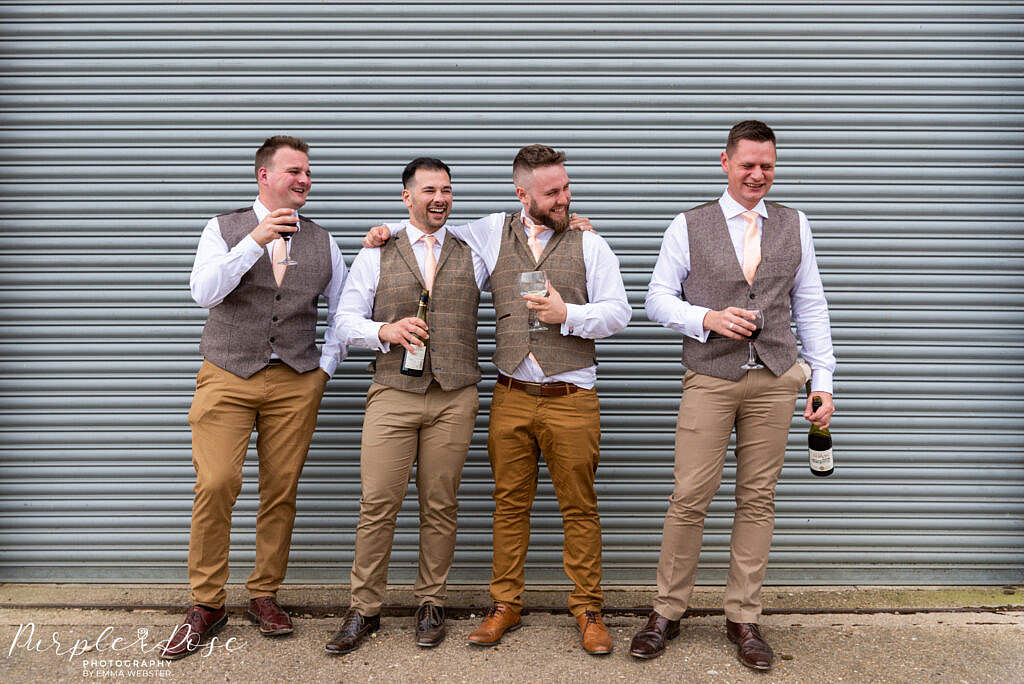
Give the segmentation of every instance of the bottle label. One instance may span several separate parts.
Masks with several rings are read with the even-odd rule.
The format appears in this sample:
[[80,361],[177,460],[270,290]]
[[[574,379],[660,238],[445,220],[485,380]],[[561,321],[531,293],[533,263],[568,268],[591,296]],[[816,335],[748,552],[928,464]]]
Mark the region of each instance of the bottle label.
[[412,352],[406,351],[405,364],[406,368],[414,370],[421,370],[424,368],[426,351],[426,345],[416,346],[414,344],[413,349],[416,351]]
[[833,467],[833,460],[832,449],[822,451],[817,451],[809,450],[809,461],[811,469],[818,472],[830,471]]

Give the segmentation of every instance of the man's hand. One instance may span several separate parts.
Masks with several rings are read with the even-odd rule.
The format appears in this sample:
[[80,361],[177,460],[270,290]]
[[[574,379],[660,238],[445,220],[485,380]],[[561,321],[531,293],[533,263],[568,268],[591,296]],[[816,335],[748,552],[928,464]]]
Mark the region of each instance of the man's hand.
[[576,230],[587,231],[596,233],[596,231],[587,217],[580,217],[577,213],[572,213],[570,218],[569,227],[570,230]]
[[720,311],[711,310],[704,316],[703,327],[722,336],[738,340],[746,340],[757,327],[751,321],[755,318],[755,314],[751,311],[736,307],[729,307]]
[[[834,406],[832,394],[824,392],[813,392],[808,396],[804,413],[804,417],[812,423],[822,428],[826,428],[829,426],[831,417],[834,412]],[[815,396],[820,397],[822,402],[817,411],[812,412],[812,403]]]
[[556,289],[548,281],[546,284],[548,292],[547,296],[524,295],[527,301],[526,308],[537,311],[537,318],[542,322],[559,324],[565,322],[567,315],[567,308],[562,298]]
[[390,344],[399,344],[412,353],[416,351],[413,346],[423,346],[423,342],[417,338],[428,339],[428,334],[425,322],[417,317],[408,317],[380,327],[378,334],[379,339]]
[[271,212],[251,231],[250,236],[261,246],[265,246],[274,240],[280,237],[280,233],[291,233],[296,231],[297,213],[294,209],[281,208]]
[[374,248],[382,246],[389,238],[391,234],[390,229],[385,225],[378,225],[371,228],[367,233],[364,238],[362,245],[367,248]]

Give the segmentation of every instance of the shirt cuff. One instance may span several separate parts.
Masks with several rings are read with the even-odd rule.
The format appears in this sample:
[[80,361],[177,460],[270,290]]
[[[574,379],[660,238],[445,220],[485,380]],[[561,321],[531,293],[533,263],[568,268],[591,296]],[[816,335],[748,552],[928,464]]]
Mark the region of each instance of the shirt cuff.
[[829,394],[833,394],[833,372],[824,368],[812,369],[812,382],[811,384],[812,392],[824,392]]
[[707,314],[711,309],[706,307],[692,306],[689,313],[694,317],[690,320],[693,326],[693,334],[688,335],[702,343],[706,342],[711,331],[703,327],[703,322]]
[[567,336],[576,334],[576,329],[582,329],[585,320],[584,313],[584,306],[570,303],[565,303],[566,309],[566,320],[562,323],[560,332],[563,336]]
[[265,247],[260,245],[253,239],[251,235],[247,235],[235,245],[235,249],[238,249],[245,253],[253,254],[257,259],[263,254]]
[[319,367],[330,377],[332,378],[338,364],[338,361],[336,357],[332,355],[321,355]]
[[[390,343],[380,339],[379,334],[380,329],[386,324],[382,322],[372,321],[371,324],[377,326],[372,329],[373,337],[371,338],[377,340],[377,346],[372,348],[385,354],[390,351]],[[368,329],[368,333],[372,331]]]

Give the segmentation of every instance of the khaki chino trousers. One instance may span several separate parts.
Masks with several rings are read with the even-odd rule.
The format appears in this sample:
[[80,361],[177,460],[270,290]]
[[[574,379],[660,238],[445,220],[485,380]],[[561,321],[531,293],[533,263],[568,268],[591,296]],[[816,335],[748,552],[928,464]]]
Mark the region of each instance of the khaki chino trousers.
[[197,385],[189,414],[192,436],[193,465],[196,471],[188,563],[193,602],[219,609],[227,598],[224,588],[229,575],[228,558],[230,542],[231,512],[242,485],[242,469],[252,430],[257,429],[259,504],[256,523],[256,553],[254,570],[245,583],[251,597],[274,596],[285,577],[296,510],[297,485],[316,423],[318,410],[328,377],[320,368],[300,374],[283,364],[273,364],[245,379],[204,360],[197,377]]
[[521,612],[525,562],[530,538],[530,513],[537,489],[540,454],[544,456],[557,496],[564,529],[563,565],[565,573],[575,586],[569,597],[569,609],[575,617],[587,610],[600,610],[604,601],[601,589],[602,565],[602,538],[594,482],[599,460],[600,421],[598,396],[594,389],[581,390],[566,396],[542,397],[496,384],[491,407],[488,447],[494,479],[493,556],[490,592],[493,600]]
[[452,563],[457,529],[457,493],[478,410],[478,393],[476,384],[446,392],[434,381],[423,394],[400,390],[374,382],[368,391],[362,436],[360,517],[357,527],[354,557],[351,573],[351,607],[364,616],[372,616],[381,612],[397,517],[415,464],[420,520],[418,575],[414,587],[414,595],[420,605],[428,601],[443,607],[446,600],[446,581]]
[[766,369],[748,371],[738,383],[688,371],[683,378],[683,393],[678,416],[675,446],[675,484],[665,522],[657,577],[658,593],[653,610],[674,621],[684,614],[694,585],[702,542],[704,520],[709,504],[719,487],[730,435],[736,430],[736,458],[735,511],[731,537],[730,562],[724,601],[725,617],[734,622],[757,623],[761,613],[760,590],[764,579],[774,525],[775,488],[781,471],[798,391],[806,379],[804,367],[798,362],[779,378]]

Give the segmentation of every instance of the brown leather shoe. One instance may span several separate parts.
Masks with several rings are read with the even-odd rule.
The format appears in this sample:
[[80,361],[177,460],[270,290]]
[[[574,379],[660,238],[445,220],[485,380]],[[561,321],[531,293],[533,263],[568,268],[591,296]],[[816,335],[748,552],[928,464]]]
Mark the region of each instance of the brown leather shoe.
[[581,636],[581,645],[586,652],[593,655],[604,655],[612,653],[612,638],[603,622],[601,612],[589,610],[575,617]]
[[195,604],[189,611],[183,623],[175,628],[161,653],[161,659],[174,660],[183,658],[195,652],[203,642],[218,632],[227,622],[226,611],[224,607],[214,610],[208,610]]
[[429,648],[439,645],[444,639],[446,635],[445,621],[446,617],[446,611],[444,607],[428,602],[420,606],[416,613],[416,644],[421,647]]
[[488,612],[483,621],[474,632],[469,635],[468,639],[470,643],[479,646],[492,646],[499,643],[504,633],[516,630],[522,626],[520,613],[503,603],[495,603]]
[[281,608],[273,597],[265,596],[250,600],[246,614],[250,621],[258,624],[260,633],[266,636],[276,636],[288,634],[293,632],[293,626],[289,615]]
[[355,650],[366,635],[374,633],[380,628],[380,614],[370,617],[363,616],[351,608],[345,617],[340,631],[326,644],[325,649],[330,655],[341,655]]
[[757,623],[736,623],[727,619],[726,623],[728,639],[738,645],[737,652],[738,658],[743,665],[756,670],[770,670],[774,653],[761,634]]
[[652,611],[646,624],[633,638],[630,647],[630,654],[634,657],[644,659],[651,659],[661,655],[665,651],[667,642],[677,637],[680,631],[680,620],[669,620],[655,611]]

